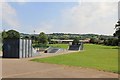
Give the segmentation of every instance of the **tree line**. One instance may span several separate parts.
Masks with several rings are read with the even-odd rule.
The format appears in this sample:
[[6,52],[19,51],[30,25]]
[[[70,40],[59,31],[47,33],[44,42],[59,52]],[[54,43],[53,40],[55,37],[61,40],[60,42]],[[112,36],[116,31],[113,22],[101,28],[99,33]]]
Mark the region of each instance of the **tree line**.
[[97,44],[103,44],[109,46],[118,46],[120,41],[120,21],[119,19],[116,25],[115,24],[115,28],[116,30],[114,34],[113,32],[113,37],[108,38],[101,36],[98,37],[100,38],[92,38],[90,39],[90,43]]
[[21,37],[19,32],[15,30],[11,30],[5,31],[5,29],[2,33],[2,37],[3,41],[5,39],[21,39],[19,38],[26,39],[32,39],[34,44],[37,44],[35,43],[40,44],[47,44],[48,43],[48,39],[47,35],[43,32],[40,33],[38,37],[33,36],[29,37],[30,36]]
[[63,39],[61,40],[73,39],[73,40],[77,38],[79,40],[83,40],[87,38],[90,38],[90,43],[97,44],[102,44],[110,46],[118,46],[118,45],[120,41],[120,19],[115,26],[116,31],[115,32],[114,34],[113,32],[113,36],[98,35],[96,34],[81,34],[83,35],[77,34],[67,34],[59,33],[61,34],[57,33],[49,34],[44,34],[46,33],[42,32],[37,35],[29,35],[29,34],[26,36],[21,36],[21,35],[18,31],[14,30],[10,30],[6,31],[4,30],[2,33],[2,37],[3,41],[5,39],[17,39],[21,38],[26,39],[32,39],[33,44],[39,44],[37,45],[41,44],[45,44],[45,46],[48,42],[51,43],[51,39]]

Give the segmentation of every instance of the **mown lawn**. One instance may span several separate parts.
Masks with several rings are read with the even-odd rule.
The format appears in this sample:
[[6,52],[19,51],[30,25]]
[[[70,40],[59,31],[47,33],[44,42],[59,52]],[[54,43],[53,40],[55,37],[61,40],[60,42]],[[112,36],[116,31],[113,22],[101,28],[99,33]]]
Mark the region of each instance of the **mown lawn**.
[[48,46],[55,47],[57,47],[67,49],[69,44],[48,44]]
[[84,51],[72,53],[73,54],[67,54],[56,56],[46,58],[42,58],[32,59],[32,61],[47,63],[58,64],[71,66],[75,66],[89,68],[94,68],[100,70],[108,71],[110,72],[114,72],[118,73],[118,49],[116,49],[116,47],[109,46],[105,46],[92,44],[84,44]]

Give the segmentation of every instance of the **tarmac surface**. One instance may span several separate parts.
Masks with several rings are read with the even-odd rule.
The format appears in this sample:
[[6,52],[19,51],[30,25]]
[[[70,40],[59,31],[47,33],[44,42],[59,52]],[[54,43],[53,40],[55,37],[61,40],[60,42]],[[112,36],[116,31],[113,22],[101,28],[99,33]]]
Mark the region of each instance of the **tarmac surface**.
[[[100,71],[95,69],[85,68],[77,67],[73,67],[61,65],[54,64],[42,63],[34,62],[29,60],[33,59],[34,58],[14,59],[6,59],[8,58],[1,59],[0,57],[0,59],[2,62],[2,78],[118,78],[118,74],[113,73],[109,72]],[[33,57],[36,58],[41,58],[50,56],[54,56],[55,54],[43,54],[41,56]],[[56,54],[56,55],[60,55],[58,54]]]

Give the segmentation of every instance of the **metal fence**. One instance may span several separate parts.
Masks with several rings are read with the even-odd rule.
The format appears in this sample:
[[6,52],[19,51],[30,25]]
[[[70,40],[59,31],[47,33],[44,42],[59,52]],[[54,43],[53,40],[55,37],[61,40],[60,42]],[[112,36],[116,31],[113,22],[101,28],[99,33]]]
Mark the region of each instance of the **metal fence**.
[[21,58],[25,58],[32,57],[32,41],[27,39],[20,39],[19,42],[20,40],[19,44],[20,42],[19,49],[19,57]]

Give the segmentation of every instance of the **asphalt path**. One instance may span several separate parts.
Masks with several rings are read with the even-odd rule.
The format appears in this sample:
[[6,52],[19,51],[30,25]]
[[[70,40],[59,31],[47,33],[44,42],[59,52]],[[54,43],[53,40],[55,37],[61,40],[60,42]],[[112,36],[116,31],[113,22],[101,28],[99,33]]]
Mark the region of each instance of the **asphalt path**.
[[[109,72],[100,71],[95,69],[87,68],[77,67],[73,67],[62,65],[53,64],[45,63],[41,63],[30,61],[30,60],[34,58],[20,59],[11,59],[5,58],[7,59],[3,58],[5,59],[1,59],[2,65],[2,78],[118,78],[118,74],[113,73]],[[41,58],[45,57],[54,56],[55,54],[42,54],[41,56],[33,57],[36,58]],[[56,54],[56,56],[57,55],[59,54]]]

